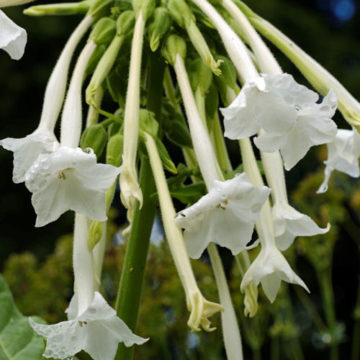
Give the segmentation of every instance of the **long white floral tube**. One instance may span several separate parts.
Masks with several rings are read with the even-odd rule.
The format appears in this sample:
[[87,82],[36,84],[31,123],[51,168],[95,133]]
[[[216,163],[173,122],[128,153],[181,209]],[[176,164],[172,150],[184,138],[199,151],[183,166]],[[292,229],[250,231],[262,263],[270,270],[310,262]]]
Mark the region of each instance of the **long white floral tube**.
[[82,86],[85,72],[89,61],[96,48],[96,44],[91,39],[85,46],[80,54],[74,69],[64,105],[61,122],[61,145],[73,148],[78,147],[80,139],[82,127]]
[[94,21],[92,16],[88,15],[83,19],[74,31],[67,42],[53,70],[46,87],[43,105],[39,127],[39,129],[51,131],[52,132],[61,109],[65,95],[65,93],[70,62],[74,51],[79,42],[85,33]]
[[[213,182],[220,179],[214,150],[212,147],[210,139],[198,112],[182,57],[177,53],[174,66],[189,123],[190,131],[194,140],[193,143],[194,149],[201,172],[207,186],[209,190]],[[212,265],[219,292],[222,292],[220,299],[221,304],[224,308],[221,318],[225,348],[228,360],[242,360],[243,356],[241,337],[236,315],[233,306],[230,293],[224,273],[221,261],[219,260],[216,247],[214,245],[209,251],[214,261]]]
[[155,142],[151,136],[146,133],[146,147],[148,152],[158,194],[164,228],[174,262],[184,289],[186,294],[187,304],[188,309],[191,313],[188,323],[189,327],[194,331],[199,331],[201,326],[204,330],[208,331],[215,330],[210,325],[208,318],[223,308],[220,305],[207,301],[201,293],[197,285],[186,250],[184,240],[181,231],[175,223],[175,213],[162,165]]
[[133,35],[131,51],[129,75],[124,114],[124,134],[123,157],[123,170],[120,176],[121,198],[124,206],[130,210],[134,208],[134,203],[136,198],[142,205],[142,192],[138,183],[136,164],[136,157],[138,144],[139,122],[140,98],[140,80],[143,39],[145,25],[145,21],[141,10],[137,17]]
[[192,0],[210,19],[216,28],[232,61],[240,76],[246,83],[257,79],[259,75],[249,55],[246,47],[242,41],[210,3],[206,0]]

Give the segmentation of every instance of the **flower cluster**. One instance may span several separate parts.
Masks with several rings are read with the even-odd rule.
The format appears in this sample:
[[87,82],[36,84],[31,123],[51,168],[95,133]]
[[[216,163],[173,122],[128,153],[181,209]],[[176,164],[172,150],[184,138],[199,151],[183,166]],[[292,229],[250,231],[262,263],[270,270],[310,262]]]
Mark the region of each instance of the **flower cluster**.
[[[238,1],[223,0],[215,7],[209,0],[141,0],[123,1],[85,0],[85,2],[34,6],[25,11],[29,15],[85,13],[85,15],[64,46],[47,85],[39,124],[34,132],[21,139],[7,138],[0,141],[0,145],[14,154],[13,182],[24,184],[32,194],[31,201],[37,215],[35,226],[44,226],[56,220],[69,209],[75,212],[73,251],[74,295],[67,311],[68,320],[54,325],[45,325],[29,320],[33,329],[47,340],[44,356],[65,359],[85,350],[94,360],[120,358],[116,355],[119,342],[129,346],[142,344],[147,340],[136,335],[118,316],[124,309],[135,308],[133,318],[135,325],[146,257],[147,245],[157,200],[161,214],[167,241],[183,287],[189,312],[188,326],[194,331],[214,331],[210,318],[220,312],[224,345],[228,359],[242,359],[242,346],[239,326],[222,262],[217,246],[225,247],[247,264],[242,270],[241,290],[245,293],[245,313],[255,316],[257,307],[257,289],[260,283],[269,302],[274,302],[282,281],[309,289],[292,268],[283,253],[298,237],[326,234],[331,226],[320,227],[308,216],[293,208],[288,200],[285,174],[297,165],[314,146],[326,144],[328,149],[324,181],[317,192],[326,192],[331,172],[337,170],[359,178],[360,136],[357,131],[356,115],[347,118],[353,130],[339,129],[332,119],[339,103],[340,110],[352,103],[351,115],[360,108],[342,86],[313,60],[290,43]],[[99,291],[102,264],[106,243],[106,217],[116,192],[116,180],[119,175],[121,201],[126,209],[129,225],[126,231],[128,245],[118,293],[117,312],[109,306]],[[271,38],[295,63],[314,86],[321,83],[319,93],[296,82],[292,75],[284,73],[250,22],[256,23],[260,31],[273,34]],[[205,299],[197,285],[189,258],[199,259],[206,250],[209,256],[219,294],[219,304]],[[6,29],[0,33],[0,46],[16,60],[21,57],[26,39],[26,31],[18,28],[0,11],[0,26]],[[233,170],[224,137],[237,142],[241,155]],[[69,86],[67,82],[72,57],[77,46],[90,28],[91,32],[74,66]],[[175,165],[166,147],[169,141],[183,153],[184,164]],[[108,93],[118,108],[113,113],[102,109],[102,97]],[[206,33],[221,39],[216,55],[208,45]],[[84,127],[82,111],[85,101],[89,107]],[[60,136],[58,141],[55,129],[61,112]],[[176,214],[173,197],[184,204]],[[84,85],[87,76],[91,76],[85,92]],[[183,107],[179,106],[177,91],[181,96]],[[133,269],[137,282],[131,282]],[[319,70],[317,76],[312,70],[315,65]],[[260,154],[257,160],[254,145]]]

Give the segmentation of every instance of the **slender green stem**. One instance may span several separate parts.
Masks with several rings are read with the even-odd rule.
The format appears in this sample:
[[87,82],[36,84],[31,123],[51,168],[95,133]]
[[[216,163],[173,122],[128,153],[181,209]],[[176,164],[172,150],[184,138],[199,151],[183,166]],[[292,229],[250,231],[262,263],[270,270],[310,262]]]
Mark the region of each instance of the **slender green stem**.
[[253,360],[260,360],[262,359],[261,354],[261,348],[258,347],[256,348],[251,349],[253,350]]
[[[332,337],[334,336],[336,329],[336,319],[334,301],[334,297],[332,285],[331,280],[331,270],[326,270],[324,271],[318,271],[318,275],[320,287],[322,295],[323,306],[328,327],[329,327]],[[330,349],[330,360],[338,360],[339,358],[338,344],[337,344],[336,340],[332,339]]]
[[[155,192],[155,185],[148,157],[143,156],[141,161],[140,178],[140,184],[143,194],[143,204],[141,210],[137,201],[133,220],[132,228],[128,242],[117,295],[116,308],[118,315],[134,332],[136,328],[143,281],[151,231],[156,209],[156,205],[149,196]],[[156,99],[155,94],[160,94],[162,90],[163,65],[157,64],[155,69],[151,69],[148,84],[148,93],[153,95],[149,96],[147,106],[150,111],[154,112],[156,117],[160,119],[161,103]],[[132,360],[135,347],[126,348],[123,344],[120,344],[116,355],[115,360]],[[156,53],[151,55],[153,57],[160,56]],[[154,62],[152,60],[149,66],[153,66]]]
[[271,339],[271,354],[270,359],[273,360],[279,360],[280,358],[280,340],[279,336],[273,336]]

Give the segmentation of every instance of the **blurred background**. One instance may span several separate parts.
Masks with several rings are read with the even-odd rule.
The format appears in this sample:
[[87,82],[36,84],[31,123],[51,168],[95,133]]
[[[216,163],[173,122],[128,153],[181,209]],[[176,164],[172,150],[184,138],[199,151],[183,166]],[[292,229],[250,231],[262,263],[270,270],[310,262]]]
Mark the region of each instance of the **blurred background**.
[[[260,310],[255,319],[245,319],[242,313],[242,298],[239,290],[240,278],[227,252],[222,251],[242,327],[246,359],[333,359],[360,360],[360,294],[359,290],[360,212],[360,181],[337,173],[333,173],[328,192],[322,196],[314,194],[323,178],[323,162],[326,158],[326,147],[320,147],[311,151],[287,176],[288,187],[292,204],[299,210],[311,216],[322,226],[331,221],[332,229],[326,236],[298,239],[286,256],[312,291],[310,295],[295,287],[283,288],[273,307],[260,295]],[[17,305],[24,314],[41,316],[51,323],[64,319],[64,310],[72,293],[71,238],[73,214],[69,212],[58,221],[43,228],[34,228],[35,217],[30,201],[30,194],[22,184],[12,184],[12,153],[0,149],[1,174],[0,181],[0,269],[14,294]],[[360,100],[360,0],[246,0],[247,4],[285,33],[333,74],[356,98]],[[34,130],[38,124],[45,85],[58,56],[67,39],[79,20],[78,16],[33,18],[22,15],[22,7],[6,9],[6,14],[28,31],[28,42],[24,57],[19,61],[13,61],[2,51],[0,56],[0,138],[25,136]],[[149,261],[138,333],[151,337],[151,341],[136,350],[136,359],[224,359],[219,330],[210,334],[190,333],[185,325],[187,316],[183,293],[166,244],[162,242],[159,246],[152,245]],[[106,256],[103,283],[106,296],[114,301],[122,260],[124,245],[114,246],[114,239],[118,239],[118,227],[124,220],[124,212],[114,210],[109,229],[109,245]],[[216,299],[216,291],[208,264],[205,259],[193,263],[202,291],[211,299]],[[298,81],[308,85],[294,66],[278,50],[273,49],[284,70],[294,75]],[[339,127],[348,127],[339,114],[335,118]]]

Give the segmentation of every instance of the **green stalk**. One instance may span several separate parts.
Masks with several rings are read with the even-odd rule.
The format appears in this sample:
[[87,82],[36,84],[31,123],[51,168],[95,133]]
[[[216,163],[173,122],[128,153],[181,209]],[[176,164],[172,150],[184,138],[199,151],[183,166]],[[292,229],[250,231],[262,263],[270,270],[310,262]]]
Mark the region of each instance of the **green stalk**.
[[[148,157],[143,156],[141,160],[140,179],[140,184],[143,194],[143,204],[141,209],[139,209],[139,203],[137,200],[130,236],[128,241],[117,296],[116,307],[117,314],[129,327],[132,331],[136,330],[142,288],[149,245],[150,236],[156,210],[156,205],[149,196],[155,192],[155,185]],[[156,95],[161,94],[162,90],[162,80],[164,68],[162,64],[157,64],[153,58],[160,55],[158,53],[150,54],[150,73],[148,85],[148,100],[147,107],[150,111],[154,112],[156,117],[160,119],[161,104],[158,100]],[[129,360],[133,359],[134,347],[126,348],[123,344],[119,344],[118,350],[114,360]]]
[[354,360],[358,360],[360,357],[360,340],[359,342],[360,336],[360,287],[358,287],[357,301],[356,304],[354,314],[354,324],[352,340],[352,346],[351,359]]
[[[336,319],[334,301],[334,296],[331,281],[331,270],[323,270],[325,271],[320,270],[318,273],[319,283],[321,291],[324,310],[327,324],[330,331],[332,337],[334,336],[336,328]],[[337,342],[332,339],[330,347],[330,360],[339,360],[339,355],[338,346]]]
[[[132,331],[136,330],[141,295],[151,231],[154,219],[156,206],[153,200],[150,199],[150,195],[155,192],[155,187],[150,165],[147,157],[143,156],[141,161],[140,180],[140,185],[144,195],[142,208],[139,210],[139,203],[137,200],[130,236],[128,240],[117,296],[116,305],[117,314],[128,326]],[[114,360],[129,360],[133,359],[134,347],[127,348],[122,344],[120,344]]]

